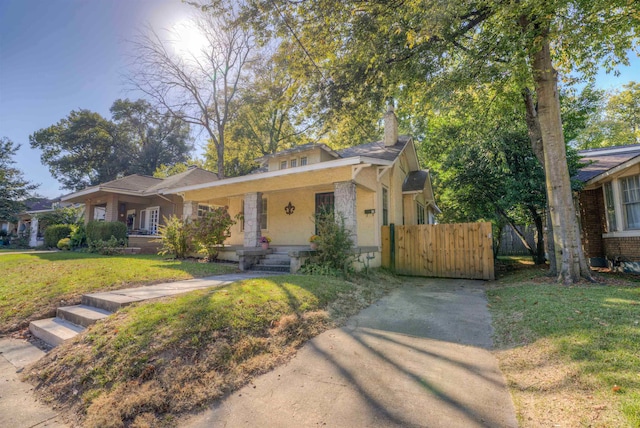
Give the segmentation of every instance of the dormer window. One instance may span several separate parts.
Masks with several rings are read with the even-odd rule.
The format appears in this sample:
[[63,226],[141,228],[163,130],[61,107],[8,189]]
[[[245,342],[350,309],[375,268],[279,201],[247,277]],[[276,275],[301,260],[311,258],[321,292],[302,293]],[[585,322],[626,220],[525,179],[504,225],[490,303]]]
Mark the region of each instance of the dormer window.
[[287,167],[287,161],[285,160],[286,161],[281,161],[280,165],[280,169],[286,169]]
[[294,159],[290,160],[290,167],[292,168],[297,166],[297,159]]
[[301,157],[300,160],[300,166],[306,166],[307,164],[307,157]]

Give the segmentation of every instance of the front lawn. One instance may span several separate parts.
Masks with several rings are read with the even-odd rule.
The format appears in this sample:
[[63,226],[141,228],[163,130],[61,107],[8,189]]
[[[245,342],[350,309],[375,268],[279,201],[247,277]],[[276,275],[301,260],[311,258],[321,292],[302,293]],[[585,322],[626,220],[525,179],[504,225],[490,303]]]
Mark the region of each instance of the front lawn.
[[488,291],[490,306],[494,319],[496,353],[506,377],[517,409],[520,424],[524,427],[553,426],[583,426],[598,427],[621,426],[640,427],[640,288],[638,282],[630,281],[621,276],[602,274],[598,276],[600,284],[583,284],[567,287],[556,284],[553,280],[544,276],[545,271],[533,267],[508,274]]
[[78,337],[55,348],[32,368],[28,375],[43,397],[50,400],[79,426],[93,427],[148,426],[179,426],[178,417],[186,412],[197,410],[250,382],[253,377],[266,372],[290,358],[298,347],[311,338],[375,301],[400,282],[393,277],[375,272],[372,277],[350,282],[333,277],[290,275],[245,280],[220,288],[196,291],[158,301],[131,305],[92,327]]
[[104,256],[87,253],[65,252],[55,253],[40,253],[8,254],[0,256],[0,325],[0,334],[14,331],[27,326],[29,321],[54,316],[56,307],[78,304],[82,294],[95,291],[110,290],[233,272],[237,269],[232,265],[165,260],[158,256],[148,255]]

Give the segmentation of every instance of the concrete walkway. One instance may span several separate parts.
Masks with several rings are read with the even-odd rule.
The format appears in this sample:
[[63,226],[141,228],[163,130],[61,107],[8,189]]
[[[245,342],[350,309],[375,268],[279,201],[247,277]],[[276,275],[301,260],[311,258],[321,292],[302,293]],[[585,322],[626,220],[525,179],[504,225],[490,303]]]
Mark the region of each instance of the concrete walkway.
[[351,319],[344,328],[327,331],[306,344],[291,362],[261,377],[201,414],[178,424],[182,427],[320,427],[517,427],[514,407],[496,360],[490,352],[492,330],[483,283],[478,281],[421,279],[409,280],[407,284]]

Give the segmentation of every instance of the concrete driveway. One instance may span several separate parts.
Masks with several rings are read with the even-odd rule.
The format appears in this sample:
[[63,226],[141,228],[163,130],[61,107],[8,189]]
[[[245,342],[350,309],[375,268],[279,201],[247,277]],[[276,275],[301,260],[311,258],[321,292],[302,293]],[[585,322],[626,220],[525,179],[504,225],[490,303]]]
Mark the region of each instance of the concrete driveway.
[[513,404],[496,361],[490,352],[492,331],[483,282],[463,280],[408,279],[406,284],[350,320],[345,327],[328,331],[308,342],[289,363],[261,377],[201,414],[182,422],[179,426],[200,427],[318,427],[517,427]]

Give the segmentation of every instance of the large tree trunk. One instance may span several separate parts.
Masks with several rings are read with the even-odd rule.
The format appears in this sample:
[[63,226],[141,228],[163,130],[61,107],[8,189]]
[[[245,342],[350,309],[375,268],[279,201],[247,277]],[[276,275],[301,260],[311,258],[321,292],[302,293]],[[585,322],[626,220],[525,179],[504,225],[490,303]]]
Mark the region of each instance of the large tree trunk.
[[[545,168],[544,149],[542,138],[542,133],[533,97],[529,88],[525,88],[523,92],[526,114],[526,121],[532,150],[543,168]],[[553,237],[553,227],[550,216],[547,208],[545,217],[547,229],[546,240],[544,236],[543,230],[538,230],[538,246],[540,246],[540,240],[542,235],[543,243],[543,252],[546,247],[546,252],[549,256],[549,274],[553,276],[558,276],[557,266],[555,257],[550,256],[555,253],[555,247]],[[545,185],[545,192],[548,207],[550,198],[548,191]]]
[[555,257],[558,270],[558,280],[565,284],[569,284],[579,281],[581,276],[591,279],[590,271],[583,253],[575,207],[573,201],[568,167],[566,157],[566,150],[562,128],[559,98],[557,88],[557,73],[552,65],[549,41],[544,33],[540,43],[540,49],[533,54],[533,76],[535,84],[538,103],[538,115],[544,150],[545,171],[547,192],[549,199],[549,209],[553,226],[553,236],[556,251],[548,257]]

